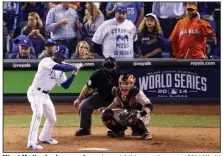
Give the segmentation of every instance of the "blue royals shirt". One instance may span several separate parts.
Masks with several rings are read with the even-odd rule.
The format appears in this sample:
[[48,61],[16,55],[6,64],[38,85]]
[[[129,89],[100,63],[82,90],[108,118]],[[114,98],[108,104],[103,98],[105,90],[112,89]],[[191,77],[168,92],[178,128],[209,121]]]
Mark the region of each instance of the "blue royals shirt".
[[[143,36],[139,37],[139,48],[141,49],[142,53],[143,56],[149,53],[158,48],[162,49],[164,44],[164,39],[162,34],[159,34],[154,41],[154,39],[152,39],[152,37],[154,32],[147,32],[145,36]],[[161,58],[161,53],[158,54],[152,57],[153,58]]]

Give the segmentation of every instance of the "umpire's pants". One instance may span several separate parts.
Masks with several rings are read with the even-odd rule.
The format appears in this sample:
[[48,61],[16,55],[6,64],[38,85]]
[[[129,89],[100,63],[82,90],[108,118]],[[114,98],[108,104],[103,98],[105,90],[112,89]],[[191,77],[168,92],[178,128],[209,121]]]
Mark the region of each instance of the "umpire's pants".
[[110,101],[106,101],[100,97],[101,96],[97,93],[99,92],[96,92],[94,93],[90,96],[82,101],[79,106],[80,120],[80,128],[90,129],[91,127],[91,120],[92,114],[94,109],[97,109],[101,107],[106,107],[110,105],[111,103]]

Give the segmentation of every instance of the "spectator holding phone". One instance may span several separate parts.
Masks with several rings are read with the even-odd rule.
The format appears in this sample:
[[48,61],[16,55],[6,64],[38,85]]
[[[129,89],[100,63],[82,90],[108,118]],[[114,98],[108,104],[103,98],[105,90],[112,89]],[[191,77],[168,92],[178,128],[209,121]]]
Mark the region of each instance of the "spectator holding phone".
[[40,18],[39,14],[35,12],[31,12],[30,14],[29,12],[28,18],[28,22],[26,26],[22,29],[21,34],[24,35],[28,36],[29,38],[33,38],[40,39],[43,43],[45,40],[45,29],[44,29],[42,20]]
[[197,4],[192,2],[188,2],[186,5],[186,17],[178,21],[169,39],[171,42],[172,51],[172,55],[174,58],[187,59],[202,59],[206,58],[206,38],[211,37],[213,36],[213,32],[212,28],[209,24],[209,23],[204,20],[200,19],[200,15],[197,8]]

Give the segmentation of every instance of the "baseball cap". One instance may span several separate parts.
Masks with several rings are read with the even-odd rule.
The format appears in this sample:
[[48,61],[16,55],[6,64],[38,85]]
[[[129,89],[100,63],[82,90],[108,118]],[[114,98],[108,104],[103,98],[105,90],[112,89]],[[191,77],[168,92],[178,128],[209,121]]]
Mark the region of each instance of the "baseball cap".
[[155,14],[151,13],[147,14],[146,13],[146,17],[152,16],[150,17],[153,17],[157,22],[158,20]]
[[197,3],[187,3],[186,5],[186,9],[192,9],[197,10],[198,8],[197,7]]
[[127,13],[127,7],[123,5],[119,6],[118,6],[115,11],[116,12],[120,12]]
[[24,35],[20,35],[15,39],[14,43],[17,44],[22,45],[28,47],[32,47],[32,42],[28,36]]
[[52,39],[49,39],[45,40],[44,46],[45,44],[45,46],[50,45],[56,45],[56,41]]

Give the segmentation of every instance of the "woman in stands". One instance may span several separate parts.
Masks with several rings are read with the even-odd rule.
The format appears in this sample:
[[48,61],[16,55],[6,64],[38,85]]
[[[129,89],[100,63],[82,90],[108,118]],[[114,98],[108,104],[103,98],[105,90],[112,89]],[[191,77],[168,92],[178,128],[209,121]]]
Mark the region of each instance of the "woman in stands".
[[104,16],[103,14],[97,7],[93,2],[87,2],[85,8],[86,6],[85,15],[83,21],[83,26],[80,30],[80,33],[82,37],[90,46],[91,51],[93,52],[93,44],[92,40],[93,36],[97,29],[104,21]]
[[161,58],[161,50],[164,44],[164,42],[162,30],[160,26],[160,24],[155,14],[150,13],[149,15],[148,13],[141,23],[139,27],[139,31],[138,46],[138,53],[136,56],[136,57],[143,58]]
[[45,40],[45,29],[44,29],[42,20],[40,18],[39,14],[34,12],[30,12],[32,13],[29,13],[28,18],[28,22],[26,26],[22,29],[21,34],[24,35],[28,36],[29,38],[33,38],[41,40],[43,43]]
[[90,59],[99,58],[101,57],[95,54],[94,55],[96,56],[93,56],[90,50],[90,48],[89,44],[85,41],[80,41],[77,46],[76,49],[76,50],[72,56],[71,55],[71,59]]

